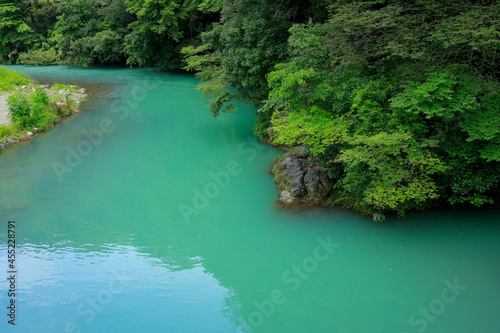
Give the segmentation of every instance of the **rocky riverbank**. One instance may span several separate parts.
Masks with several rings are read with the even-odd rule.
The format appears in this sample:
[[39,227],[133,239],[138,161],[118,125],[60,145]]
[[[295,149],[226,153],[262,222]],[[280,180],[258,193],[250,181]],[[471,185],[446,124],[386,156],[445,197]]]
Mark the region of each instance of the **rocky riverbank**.
[[20,141],[24,141],[29,140],[38,133],[46,130],[37,127],[29,128],[17,128],[11,121],[9,114],[8,98],[17,91],[27,95],[33,92],[39,87],[45,91],[50,100],[49,106],[57,116],[56,123],[62,118],[75,113],[79,111],[81,102],[88,97],[84,88],[80,88],[72,85],[65,86],[57,84],[53,86],[47,85],[25,85],[17,87],[14,92],[8,92],[0,93],[0,129],[10,134],[5,134],[0,131],[0,152],[9,146]]
[[332,183],[329,177],[321,168],[317,167],[314,159],[310,157],[308,149],[304,146],[300,146],[293,148],[279,159],[272,167],[272,172],[275,176],[275,183],[281,191],[279,198],[279,202],[286,205],[294,205],[298,204],[313,205],[327,205],[328,198],[330,197],[332,189]]

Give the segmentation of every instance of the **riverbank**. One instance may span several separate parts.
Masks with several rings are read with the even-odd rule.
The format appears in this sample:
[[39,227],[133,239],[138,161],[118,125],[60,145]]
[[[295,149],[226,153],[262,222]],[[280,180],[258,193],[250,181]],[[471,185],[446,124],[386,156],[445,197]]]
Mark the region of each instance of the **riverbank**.
[[[38,133],[43,132],[51,128],[63,118],[73,114],[80,110],[80,103],[88,97],[84,89],[73,85],[66,85],[56,84],[52,86],[32,83],[28,85],[23,85],[17,86],[9,91],[0,91],[0,152],[16,142],[29,140]],[[16,95],[19,106],[23,105],[26,110],[25,117],[34,118],[34,112],[40,113],[37,120],[27,121],[27,124],[22,124],[18,121],[13,121],[9,114],[9,99],[12,95]],[[43,99],[42,108],[36,110],[33,99],[35,94]]]
[[271,168],[271,173],[275,177],[274,182],[280,190],[278,202],[285,207],[299,208],[316,207],[339,207],[356,210],[365,215],[371,215],[374,213],[359,205],[357,205],[355,201],[340,197],[334,190],[335,180],[331,178],[326,169],[319,166],[316,160],[310,155],[310,151],[308,147],[304,145],[287,148],[277,146],[276,148],[287,151],[282,156],[278,158]]
[[8,108],[7,101],[8,97],[12,94],[7,93],[5,94],[0,94],[0,125],[8,125],[10,124],[10,120],[8,117]]

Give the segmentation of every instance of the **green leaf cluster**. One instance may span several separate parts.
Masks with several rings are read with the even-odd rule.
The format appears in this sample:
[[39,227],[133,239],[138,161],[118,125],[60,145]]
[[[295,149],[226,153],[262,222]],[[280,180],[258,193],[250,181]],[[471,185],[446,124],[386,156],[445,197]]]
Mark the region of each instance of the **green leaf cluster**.
[[[183,51],[187,64],[184,69],[197,71],[199,76],[202,80],[200,87],[206,97],[210,99],[210,110],[212,115],[216,116],[221,112],[230,112],[236,109],[236,102],[244,100],[256,107],[261,106],[267,98],[270,91],[266,77],[275,65],[288,59],[288,44],[289,30],[295,22],[301,22],[314,16],[326,8],[325,4],[318,2],[277,1],[223,0],[220,21],[213,25],[211,29],[201,34],[201,46],[197,48],[187,48]],[[269,114],[259,112],[260,123],[269,122]]]
[[364,210],[376,213],[397,212],[401,215],[412,209],[420,209],[443,200],[453,203],[470,203],[478,206],[492,202],[500,195],[500,122],[499,67],[495,59],[499,37],[499,5],[491,1],[442,2],[417,0],[413,1],[338,1],[331,4],[328,19],[322,23],[309,22],[295,25],[290,29],[288,60],[279,64],[266,76],[270,92],[259,111],[270,118],[265,128],[276,145],[307,145],[319,165],[323,166],[334,181],[335,196],[355,203]]
[[50,103],[49,97],[44,89],[37,87],[34,91],[28,94],[18,91],[8,97],[9,115],[11,119],[17,127],[29,129],[36,127],[43,130],[48,129],[55,122],[58,117],[52,108],[49,107]]

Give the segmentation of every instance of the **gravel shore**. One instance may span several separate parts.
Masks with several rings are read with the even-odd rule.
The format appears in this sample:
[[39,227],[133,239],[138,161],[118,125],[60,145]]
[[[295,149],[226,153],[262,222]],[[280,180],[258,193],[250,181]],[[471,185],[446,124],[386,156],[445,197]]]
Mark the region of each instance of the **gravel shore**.
[[[64,89],[58,91],[51,89],[46,85],[39,85],[47,91],[48,96],[54,96],[58,94],[69,96],[76,103],[76,107],[72,107],[71,114],[79,111],[81,100],[87,97],[85,90],[86,89],[80,88],[76,91],[71,92]],[[10,119],[8,116],[9,109],[7,103],[7,99],[12,94],[11,92],[5,93],[0,93],[0,125],[10,125]],[[20,141],[21,140],[28,140],[35,134],[41,130],[34,128],[32,130],[28,129],[25,129],[26,133],[19,137],[7,137],[4,141],[0,141],[0,152],[12,144]],[[33,86],[20,86],[21,91],[28,93],[34,91],[35,87]],[[68,108],[66,101],[62,99],[56,103],[57,108],[61,107]],[[60,120],[61,116],[56,122]],[[73,85],[72,88],[76,88]]]
[[7,99],[10,95],[10,93],[6,93],[4,94],[0,94],[0,124],[2,125],[6,125],[10,124],[10,120],[8,116],[8,112]]

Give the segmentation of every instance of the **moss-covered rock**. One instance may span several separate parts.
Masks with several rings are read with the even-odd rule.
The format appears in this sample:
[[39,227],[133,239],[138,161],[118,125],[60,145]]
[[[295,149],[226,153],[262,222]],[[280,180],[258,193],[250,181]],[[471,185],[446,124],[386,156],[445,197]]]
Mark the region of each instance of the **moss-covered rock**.
[[284,204],[308,203],[316,205],[320,205],[325,204],[331,191],[331,182],[327,174],[317,167],[315,161],[309,155],[309,150],[304,146],[299,146],[293,148],[287,153],[278,159],[276,163],[273,165],[272,172],[275,176],[275,183],[281,191],[279,201]]

